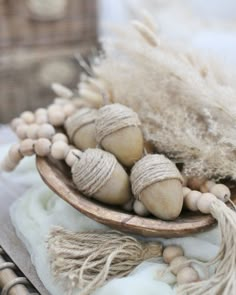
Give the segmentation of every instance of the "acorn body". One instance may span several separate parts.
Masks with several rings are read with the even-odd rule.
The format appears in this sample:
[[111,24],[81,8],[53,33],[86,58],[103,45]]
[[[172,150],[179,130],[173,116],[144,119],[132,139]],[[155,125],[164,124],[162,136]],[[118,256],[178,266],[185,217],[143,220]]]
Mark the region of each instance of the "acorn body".
[[96,149],[87,149],[76,162],[72,165],[72,174],[73,180],[77,188],[88,197],[92,197],[102,202],[107,204],[118,205],[122,205],[128,202],[131,197],[132,197],[131,192],[129,178],[126,172],[123,167],[119,164],[115,157],[111,154],[102,150]]
[[140,198],[149,212],[163,220],[173,220],[177,218],[180,214],[182,209],[183,203],[182,185],[179,180],[175,179],[170,179],[172,180],[167,180],[158,182],[151,185],[143,190],[140,194]]
[[65,125],[66,130],[71,142],[79,149],[83,151],[87,149],[88,148],[95,148],[97,144],[96,142],[95,131],[95,120],[97,116],[97,110],[88,108],[84,108],[82,109],[81,109],[71,116],[66,120]]
[[117,159],[126,166],[128,167],[132,166],[135,162],[141,158],[143,153],[143,137],[142,132],[139,128],[131,126],[129,127],[123,128],[107,136],[102,140],[101,144],[103,148],[107,151],[111,152],[112,154],[116,155]]
[[143,136],[142,132],[140,128],[141,124],[139,119],[136,113],[131,109],[123,105],[119,104],[111,104],[103,107],[98,111],[98,115],[96,121],[96,137],[97,141],[105,150],[110,152],[115,155],[121,164],[125,166],[130,167],[137,161],[141,158],[143,154],[144,144]]
[[144,205],[152,214],[161,219],[166,220],[173,220],[177,218],[182,210],[183,202],[182,178],[180,173],[174,164],[168,159],[162,155],[147,155],[135,164],[131,173],[131,181],[133,193]]

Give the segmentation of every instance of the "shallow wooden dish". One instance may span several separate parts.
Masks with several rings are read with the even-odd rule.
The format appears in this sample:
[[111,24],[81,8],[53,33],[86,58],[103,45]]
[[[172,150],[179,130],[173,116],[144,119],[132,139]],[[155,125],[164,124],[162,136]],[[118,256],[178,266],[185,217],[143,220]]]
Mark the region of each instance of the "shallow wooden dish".
[[[211,216],[198,213],[188,212],[183,212],[179,218],[174,221],[163,221],[152,217],[146,218],[122,211],[118,208],[111,207],[95,201],[96,200],[84,197],[75,187],[72,181],[71,174],[69,168],[61,162],[56,162],[50,159],[37,157],[36,164],[37,164],[37,168],[43,180],[55,193],[82,213],[98,222],[109,226],[112,228],[122,231],[149,237],[179,237],[201,232],[206,230],[215,225],[216,223],[215,219]],[[236,192],[234,189],[232,198],[236,203]]]

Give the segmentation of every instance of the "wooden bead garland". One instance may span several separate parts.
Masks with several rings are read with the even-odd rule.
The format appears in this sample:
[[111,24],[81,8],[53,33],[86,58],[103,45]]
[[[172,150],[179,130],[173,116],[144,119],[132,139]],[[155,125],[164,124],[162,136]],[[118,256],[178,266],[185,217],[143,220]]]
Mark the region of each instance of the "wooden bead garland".
[[156,155],[147,155],[137,162],[132,169],[131,174],[131,182],[133,194],[142,202],[149,212],[150,211],[155,216],[165,220],[172,220],[178,217],[182,209],[183,204],[182,177],[179,171],[173,163],[163,155],[154,154]]
[[96,109],[86,108],[82,108],[84,109],[79,110],[74,114],[66,120],[65,125],[66,130],[69,137],[71,141],[75,146],[81,150],[85,150],[88,148],[95,148],[97,144],[95,134],[95,121],[97,117],[97,111]]
[[38,156],[45,157],[47,157],[50,153],[51,145],[51,141],[46,138],[41,138],[36,141],[34,146],[35,152]]
[[112,154],[98,149],[87,149],[81,156],[79,160],[75,162],[72,168],[72,177],[75,184],[79,191],[83,192],[87,196],[93,197],[98,200],[105,203],[115,205],[122,205],[128,202],[131,197],[132,197],[130,189],[129,177],[123,168]]
[[166,270],[170,270],[175,276],[176,274],[177,283],[178,285],[191,283],[196,282],[200,280],[199,276],[197,272],[191,265],[188,259],[184,256],[184,252],[182,248],[179,246],[171,245],[173,246],[168,246],[164,249],[163,254],[163,259],[168,265],[169,263],[169,268]]
[[140,128],[141,124],[137,114],[131,109],[123,105],[119,104],[110,104],[112,105],[107,105],[99,109],[96,121],[96,137],[97,143],[101,145],[105,150],[110,152],[115,155],[120,162],[124,165],[130,167],[137,161],[142,157],[144,148],[144,142],[142,132]]

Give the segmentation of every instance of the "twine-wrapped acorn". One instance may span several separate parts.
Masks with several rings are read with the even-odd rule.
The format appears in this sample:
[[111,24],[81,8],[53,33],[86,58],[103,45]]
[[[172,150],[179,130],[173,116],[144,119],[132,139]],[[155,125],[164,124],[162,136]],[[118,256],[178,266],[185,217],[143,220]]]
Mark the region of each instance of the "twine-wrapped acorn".
[[97,144],[96,142],[95,131],[95,120],[97,117],[97,110],[95,109],[87,108],[83,108],[78,111],[66,120],[65,125],[66,130],[69,137],[72,143],[78,148],[82,150],[84,150],[88,148],[95,148]]
[[133,164],[141,158],[143,154],[144,144],[142,132],[140,128],[141,124],[137,114],[131,109],[123,105],[119,104],[110,104],[112,105],[107,105],[99,109],[98,114],[96,121],[96,140],[105,150],[110,152],[115,155],[120,162],[124,165],[128,167],[132,166]]
[[73,165],[72,168],[72,174],[73,180],[78,190],[85,194],[87,196],[93,197],[98,200],[102,202],[107,204],[118,205],[122,205],[126,203],[131,198],[131,194],[129,178],[126,172],[123,167],[119,164],[115,157],[111,154],[102,150],[96,149],[87,149]]
[[137,199],[141,200],[144,205],[152,214],[161,219],[168,220],[172,220],[178,217],[182,209],[183,204],[183,200],[182,177],[179,171],[173,162],[172,162],[164,156],[155,154],[156,155],[148,155],[144,157],[133,166],[131,173],[131,178],[132,190]]

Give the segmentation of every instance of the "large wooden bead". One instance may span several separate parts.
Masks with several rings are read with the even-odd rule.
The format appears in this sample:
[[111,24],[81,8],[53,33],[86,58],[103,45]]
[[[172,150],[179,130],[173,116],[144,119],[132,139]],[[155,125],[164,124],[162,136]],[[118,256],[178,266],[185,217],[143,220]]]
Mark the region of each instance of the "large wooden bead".
[[195,270],[191,267],[185,267],[179,271],[177,275],[177,283],[180,284],[186,284],[195,282],[199,281],[199,276],[196,270]]
[[35,115],[31,112],[30,111],[26,111],[21,114],[21,118],[23,119],[26,124],[30,124],[34,123],[35,119]]
[[164,220],[172,220],[177,218],[182,210],[183,202],[182,178],[180,173],[174,163],[162,155],[153,154],[155,155],[147,155],[135,164],[131,172],[131,178],[132,190],[135,196],[143,203],[147,210],[157,217]]
[[173,274],[177,275],[178,272],[184,268],[191,265],[190,264],[189,262],[188,264],[188,259],[184,256],[178,256],[174,258],[170,263],[171,270]]
[[20,125],[24,124],[24,122],[22,118],[16,118],[12,120],[11,125],[11,127],[15,132],[16,130]]
[[173,260],[177,257],[183,256],[184,255],[184,251],[183,250],[180,246],[172,245],[170,246],[168,246],[164,249],[163,254],[163,259],[165,263],[170,264],[172,260]]
[[39,126],[38,124],[32,124],[28,126],[27,133],[27,137],[33,139],[37,139],[38,135],[38,131],[40,127]]
[[45,138],[42,138],[38,139],[35,143],[35,147],[34,145],[35,152],[38,156],[45,157],[49,155],[50,153],[51,144],[50,140],[49,140]]
[[53,143],[57,141],[65,141],[63,142],[68,143],[68,139],[66,135],[62,133],[58,133],[54,135],[52,139],[52,143]]
[[107,204],[118,205],[122,205],[128,202],[132,196],[130,188],[129,178],[126,172],[113,155],[102,150],[96,149],[87,149],[75,163],[72,167],[72,174],[73,180],[79,191],[80,191],[89,197],[92,197],[102,202]]
[[200,187],[200,191],[203,193],[205,193],[209,192],[212,187],[216,184],[215,182],[211,181],[207,180],[209,181],[204,182]]
[[55,132],[55,130],[53,126],[49,124],[45,123],[47,124],[43,124],[39,127],[38,134],[38,138],[46,138],[50,139],[54,136]]
[[63,111],[62,109],[60,110],[55,110],[57,111],[49,110],[48,113],[48,119],[50,123],[54,126],[58,127],[63,125],[65,120],[65,116]]
[[207,214],[211,213],[211,208],[212,202],[213,202],[217,199],[216,196],[210,193],[203,193],[201,197],[199,199],[197,203],[198,210],[202,213]]
[[150,214],[148,210],[146,208],[140,201],[136,200],[135,201],[133,207],[135,213],[140,216],[149,216]]
[[75,149],[70,149],[70,150],[67,155],[65,159],[65,161],[68,166],[72,167],[77,160],[78,159],[77,156],[78,158],[81,154],[81,152],[79,150]]
[[66,130],[71,142],[79,149],[83,151],[87,149],[88,148],[95,148],[97,144],[96,140],[95,131],[95,120],[97,116],[97,110],[88,108],[84,108],[80,110],[79,110],[66,120],[65,125]]
[[16,163],[16,164],[20,162],[20,161],[23,157],[23,156],[20,151],[20,144],[18,143],[14,144],[10,147],[10,148],[8,152],[9,159],[14,163]]
[[27,139],[23,140],[20,144],[20,153],[24,156],[30,156],[34,154],[34,145],[35,141],[31,139]]
[[8,172],[10,172],[14,170],[16,168],[17,164],[9,158],[9,156],[7,155],[0,164],[1,164],[1,170]]
[[231,193],[229,189],[226,185],[222,184],[217,184],[213,185],[210,189],[209,192],[216,196],[217,198],[224,202],[226,202],[230,199],[231,195]]
[[16,133],[19,139],[23,140],[23,139],[27,138],[27,134],[28,126],[27,124],[23,124],[19,125],[16,129]]
[[186,208],[192,211],[198,211],[197,203],[202,194],[201,192],[197,191],[193,191],[195,190],[191,191],[190,191],[184,199],[184,204]]
[[193,190],[199,190],[202,184],[206,182],[206,179],[201,177],[191,177],[193,178],[189,178],[187,182],[187,186]]
[[131,109],[123,105],[119,104],[110,104],[112,105],[107,105],[99,109],[98,114],[96,121],[96,138],[98,143],[106,150],[110,152],[116,156],[119,161],[125,166],[130,167],[137,161],[142,157],[144,149],[144,141],[142,131],[140,128],[141,124],[137,114]]
[[51,147],[51,154],[54,159],[61,160],[65,159],[69,151],[69,145],[62,141],[57,141],[53,143]]

